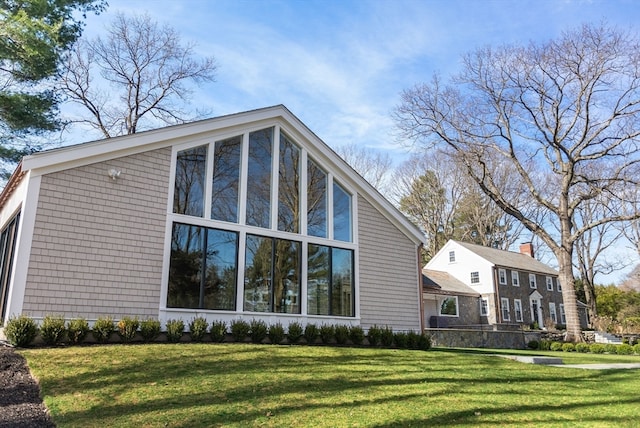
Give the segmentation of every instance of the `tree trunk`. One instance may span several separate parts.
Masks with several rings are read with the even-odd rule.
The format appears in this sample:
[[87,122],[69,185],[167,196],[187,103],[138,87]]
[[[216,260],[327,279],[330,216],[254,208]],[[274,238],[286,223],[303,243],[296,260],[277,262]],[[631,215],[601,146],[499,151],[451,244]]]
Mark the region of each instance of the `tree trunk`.
[[583,342],[582,333],[577,307],[577,302],[575,288],[575,278],[574,278],[571,252],[562,247],[558,249],[557,255],[559,266],[559,278],[562,289],[566,322],[566,335],[565,340],[568,342]]

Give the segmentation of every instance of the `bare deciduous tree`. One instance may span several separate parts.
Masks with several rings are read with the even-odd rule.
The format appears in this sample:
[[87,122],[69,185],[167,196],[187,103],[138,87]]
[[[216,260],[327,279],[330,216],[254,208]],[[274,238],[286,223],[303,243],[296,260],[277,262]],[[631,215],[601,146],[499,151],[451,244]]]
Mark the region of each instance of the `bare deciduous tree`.
[[373,186],[382,193],[386,193],[386,181],[391,170],[393,162],[389,154],[356,144],[346,144],[348,145],[339,146],[335,148],[336,153],[340,156],[355,170]]
[[81,106],[85,114],[71,121],[87,124],[101,132],[105,138],[126,134],[132,134],[141,129],[153,127],[152,123],[173,124],[192,119],[183,102],[188,99],[191,93],[189,85],[213,80],[217,66],[213,57],[197,59],[192,44],[183,44],[178,33],[168,25],[160,26],[146,15],[128,17],[119,13],[104,38],[99,37],[91,41],[81,41],[70,56],[63,77],[63,91],[70,101]]
[[[557,258],[567,321],[567,341],[581,341],[581,334],[574,283],[573,261],[576,241],[588,231],[606,223],[630,220],[634,217],[615,210],[626,186],[636,185],[639,177],[640,95],[640,49],[636,36],[603,26],[584,26],[546,43],[481,49],[465,56],[463,71],[447,86],[438,78],[404,92],[394,117],[405,137],[421,143],[425,147],[442,144],[451,150],[486,194],[507,213],[514,217],[548,246]],[[525,193],[518,198],[507,196],[493,175],[495,161],[517,173]],[[606,198],[611,209],[584,225],[577,220],[578,211],[585,203],[596,198]],[[530,216],[527,211],[532,205],[536,208]]]
[[516,220],[504,213],[491,199],[481,192],[476,183],[469,178],[463,166],[446,154],[439,152],[434,152],[423,155],[415,155],[398,167],[393,177],[395,197],[401,210],[425,232],[427,244],[424,248],[425,261],[429,261],[449,238],[507,250],[519,237],[522,227]]

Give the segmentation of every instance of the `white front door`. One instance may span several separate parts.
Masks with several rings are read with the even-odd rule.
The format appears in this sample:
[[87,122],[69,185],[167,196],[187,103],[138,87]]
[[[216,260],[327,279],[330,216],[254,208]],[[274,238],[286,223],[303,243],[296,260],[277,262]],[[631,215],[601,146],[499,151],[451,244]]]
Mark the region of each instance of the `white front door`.
[[532,323],[537,323],[540,328],[544,328],[544,322],[542,310],[542,305],[541,300],[542,296],[535,290],[530,296],[530,301],[531,319]]

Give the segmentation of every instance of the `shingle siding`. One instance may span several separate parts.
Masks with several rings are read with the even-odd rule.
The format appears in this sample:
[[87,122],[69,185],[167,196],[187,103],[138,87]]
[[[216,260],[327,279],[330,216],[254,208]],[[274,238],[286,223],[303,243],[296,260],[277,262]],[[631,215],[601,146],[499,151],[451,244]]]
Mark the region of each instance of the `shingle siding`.
[[[64,315],[68,317],[81,316],[91,319],[107,315],[117,317],[128,315],[144,317],[158,315],[162,269],[171,149],[166,148],[44,175],[42,178],[25,293],[24,312],[37,317],[52,313]],[[120,178],[112,180],[106,172],[112,168],[122,171]]]
[[380,326],[389,325],[395,330],[420,330],[420,313],[418,287],[417,251],[416,245],[399,230],[368,202],[359,195],[358,200],[358,220],[360,291],[361,324],[365,329],[375,324]]

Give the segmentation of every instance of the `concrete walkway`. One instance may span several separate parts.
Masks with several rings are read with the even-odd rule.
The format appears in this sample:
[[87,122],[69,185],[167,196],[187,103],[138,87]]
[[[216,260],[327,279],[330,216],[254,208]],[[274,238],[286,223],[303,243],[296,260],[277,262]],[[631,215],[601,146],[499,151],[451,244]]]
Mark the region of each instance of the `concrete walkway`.
[[640,363],[617,363],[603,364],[599,363],[593,364],[563,364],[562,359],[560,358],[541,356],[526,356],[508,355],[494,354],[496,356],[524,363],[533,364],[545,365],[554,367],[584,369],[598,370],[621,369],[640,369]]

